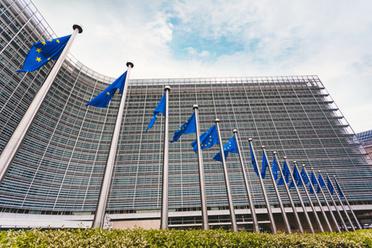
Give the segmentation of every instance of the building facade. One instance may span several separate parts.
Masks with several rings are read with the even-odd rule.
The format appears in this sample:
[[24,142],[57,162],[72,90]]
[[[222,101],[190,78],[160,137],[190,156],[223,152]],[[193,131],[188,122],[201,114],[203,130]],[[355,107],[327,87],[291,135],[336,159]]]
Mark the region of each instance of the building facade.
[[[216,118],[220,119],[221,135],[224,143],[231,139],[233,128],[238,129],[243,154],[253,199],[262,229],[267,225],[266,208],[257,176],[253,170],[247,139],[252,138],[258,161],[262,160],[261,146],[265,145],[272,162],[272,151],[277,151],[282,162],[282,156],[338,177],[353,208],[361,214],[372,210],[372,174],[370,162],[366,160],[366,153],[318,77],[310,76],[155,79],[130,79],[115,166],[107,207],[107,213],[115,227],[144,223],[156,227],[160,217],[162,160],[163,152],[164,118],[160,117],[152,129],[145,133],[146,128],[167,84],[171,87],[169,106],[169,124],[170,136],[192,115],[194,103],[199,105],[200,127],[202,133],[213,125]],[[109,106],[103,109],[84,105],[116,79],[99,74],[84,66],[70,54],[64,63],[34,120],[13,162],[0,186],[0,209],[1,227],[58,227],[90,226],[95,211],[119,103],[119,95],[115,95]],[[53,64],[49,64],[34,72],[20,73],[15,71],[21,68],[26,55],[34,42],[57,37],[32,2],[5,0],[0,1],[0,153],[4,148]],[[197,227],[201,225],[199,183],[197,157],[190,144],[195,138],[195,134],[183,135],[179,141],[169,145],[169,228]],[[203,150],[208,212],[210,225],[218,227],[229,226],[230,219],[221,162],[211,159],[219,150],[218,146]],[[237,154],[230,154],[227,163],[233,198],[239,227],[251,228],[252,222],[239,161]],[[274,189],[269,180],[265,179],[265,186],[275,218],[280,222],[280,211]],[[279,188],[282,199],[290,214],[289,203],[283,188]]]

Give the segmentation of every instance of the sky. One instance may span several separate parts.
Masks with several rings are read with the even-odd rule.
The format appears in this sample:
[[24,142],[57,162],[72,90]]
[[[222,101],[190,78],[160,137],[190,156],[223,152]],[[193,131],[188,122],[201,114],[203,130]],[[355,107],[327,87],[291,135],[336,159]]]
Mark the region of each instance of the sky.
[[259,0],[132,0],[66,0],[62,1],[40,0],[32,1],[58,37],[72,34],[72,24],[80,24],[83,28],[83,33],[77,36],[70,51],[74,57],[88,67],[100,73],[114,78],[120,76],[126,69],[126,62],[131,61],[135,65],[131,72],[131,78],[182,78],[205,77],[281,76],[300,75],[318,75],[324,85],[348,122],[356,133],[372,129],[372,2],[368,0],[314,0],[310,1],[300,0]]

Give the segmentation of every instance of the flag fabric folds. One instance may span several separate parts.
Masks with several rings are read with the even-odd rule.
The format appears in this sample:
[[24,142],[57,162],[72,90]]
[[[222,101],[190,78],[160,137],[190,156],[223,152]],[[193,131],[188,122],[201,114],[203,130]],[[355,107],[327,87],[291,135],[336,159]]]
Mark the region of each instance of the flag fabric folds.
[[[311,184],[309,184],[309,189],[311,194],[315,194],[314,193],[312,186],[312,184],[315,188],[315,184],[316,185],[318,184],[315,176],[313,172],[311,172]],[[319,193],[318,191],[317,193]]]
[[301,172],[301,176],[303,181],[305,185],[308,183],[309,183],[309,179],[306,172],[304,168],[303,168]]
[[[287,182],[285,183],[289,183],[289,178],[290,172],[287,164],[286,161],[284,161],[283,166],[282,172],[285,180]],[[284,182],[283,177],[280,177],[279,181],[278,181],[277,185],[284,185]]]
[[87,106],[90,105],[97,107],[102,108],[108,107],[107,106],[114,95],[116,91],[116,89],[119,89],[119,93],[122,94],[123,92],[127,72],[125,72],[110,85],[98,95],[85,105]]
[[262,166],[261,175],[263,179],[264,179],[266,175],[266,167],[270,166],[269,165],[264,151],[263,152]]
[[162,113],[165,117],[166,113],[166,93],[164,93],[162,98],[155,109],[153,113],[153,116],[149,123],[149,124],[145,132],[149,131],[148,130],[148,129],[152,128],[155,122],[156,121],[159,114],[160,113]]
[[302,184],[301,177],[300,179],[300,174],[297,168],[297,166],[294,166],[293,175],[293,181],[289,184],[289,188],[292,188],[294,185],[295,182],[297,186],[301,186]]
[[[213,146],[215,144],[219,144],[219,140],[217,130],[216,125],[214,125],[200,136],[201,149],[209,148]],[[195,139],[191,144],[195,153],[197,153],[197,142]]]
[[335,181],[336,187],[339,193],[340,198],[344,198],[344,197],[343,193],[336,180]]
[[333,195],[334,189],[332,184],[328,176],[327,177],[327,186],[331,194],[332,195]]
[[324,181],[321,175],[322,174],[319,174],[318,179],[319,184],[318,187],[317,193],[321,192],[320,191],[320,188],[323,187],[325,187],[326,186]]
[[[236,143],[235,136],[233,136],[224,146],[223,148],[224,152],[225,158],[227,157],[229,152],[238,153],[238,151]],[[221,151],[217,153],[213,158],[215,160],[222,162]]]
[[52,60],[57,60],[62,52],[68,41],[71,35],[62,37],[43,41],[41,41],[33,44],[32,48],[31,48],[26,57],[25,61],[21,70],[17,70],[17,72],[24,72],[37,70],[47,63]]
[[190,118],[174,133],[173,140],[169,143],[172,143],[176,141],[180,138],[182,134],[185,134],[196,133],[196,128],[195,111]]
[[254,169],[254,171],[257,175],[258,176],[259,174],[256,161],[253,151],[253,150],[250,142],[249,145],[251,157],[251,161]]
[[278,178],[279,167],[277,161],[276,162],[276,158],[274,155],[273,160],[272,173],[275,180],[279,179]]

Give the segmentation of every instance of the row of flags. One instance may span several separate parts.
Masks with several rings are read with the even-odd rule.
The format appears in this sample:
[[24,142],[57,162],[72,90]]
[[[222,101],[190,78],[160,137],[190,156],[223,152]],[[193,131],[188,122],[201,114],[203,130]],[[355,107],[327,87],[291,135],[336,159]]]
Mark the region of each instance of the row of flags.
[[[331,195],[335,192],[334,188],[327,174],[327,185],[319,172],[318,179],[312,171],[309,179],[304,167],[300,173],[294,164],[292,176],[286,161],[284,161],[282,171],[280,171],[280,167],[274,154],[271,172],[275,187],[280,185],[289,184],[289,189],[295,186],[300,186],[309,184],[309,190],[311,194],[315,194],[313,187],[317,186],[316,193],[321,192],[321,187],[327,187]],[[52,60],[56,60],[62,52],[71,36],[71,35],[59,38],[47,40],[42,42],[38,42],[34,44],[26,57],[23,67],[19,72],[32,71],[38,69]],[[127,76],[127,72],[125,72],[98,95],[86,104],[100,108],[106,108],[118,89],[122,96]],[[217,125],[214,125],[200,136],[200,149],[210,148],[215,144],[220,144],[219,129]],[[175,131],[171,143],[176,142],[184,134],[196,133],[196,120],[194,112],[179,129]],[[234,135],[212,159],[223,162],[222,157],[227,158],[229,152],[240,154],[235,136]],[[249,141],[251,160],[255,173],[263,180],[266,176],[267,167],[270,167],[265,151],[263,151],[261,172],[258,171],[257,163],[251,143]],[[167,108],[166,97],[166,92],[164,94],[154,111],[146,131],[153,127],[161,112],[165,117]],[[196,154],[198,151],[197,139],[190,144]],[[335,180],[336,187],[341,198],[344,198],[341,188]],[[229,185],[228,180],[225,174],[226,185]],[[232,223],[235,221],[236,226],[235,213],[234,220],[232,215]],[[229,203],[229,207],[233,209],[233,205]],[[223,150],[224,156],[221,155]],[[281,175],[278,181],[279,174]],[[233,229],[236,231],[237,227]]]

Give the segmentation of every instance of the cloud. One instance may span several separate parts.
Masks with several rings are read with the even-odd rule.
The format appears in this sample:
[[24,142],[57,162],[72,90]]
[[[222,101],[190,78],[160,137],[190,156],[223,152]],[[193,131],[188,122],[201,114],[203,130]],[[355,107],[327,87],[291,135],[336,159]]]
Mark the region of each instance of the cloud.
[[372,60],[370,49],[372,42],[372,14],[372,6],[368,0],[351,1],[341,0],[336,3],[330,0],[298,1],[275,1],[271,0],[253,1],[194,0],[156,1],[144,0],[134,1],[104,0],[60,1],[33,0],[59,37],[70,32],[72,24],[76,22],[83,24],[84,33],[78,36],[70,52],[84,64],[100,73],[114,77],[119,76],[125,68],[126,60],[134,61],[135,67],[131,74],[132,78],[195,77],[222,76],[287,75],[312,74],[319,75],[324,84],[357,132],[372,129],[372,116],[368,114],[362,115],[359,110],[367,110],[362,106],[370,106],[371,102],[368,92],[371,92]]

